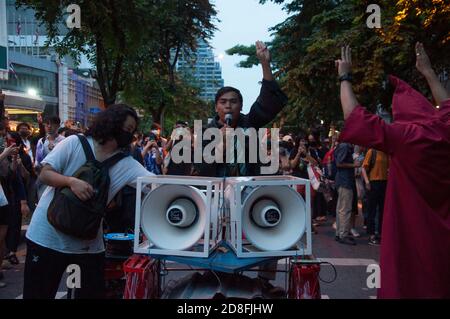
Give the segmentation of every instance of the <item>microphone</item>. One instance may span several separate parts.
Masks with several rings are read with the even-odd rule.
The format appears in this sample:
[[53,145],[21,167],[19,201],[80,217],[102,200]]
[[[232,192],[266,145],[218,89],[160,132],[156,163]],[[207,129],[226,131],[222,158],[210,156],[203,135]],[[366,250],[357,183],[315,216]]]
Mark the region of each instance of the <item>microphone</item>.
[[231,126],[233,119],[233,114],[231,113],[227,113],[225,116],[225,123],[227,126]]

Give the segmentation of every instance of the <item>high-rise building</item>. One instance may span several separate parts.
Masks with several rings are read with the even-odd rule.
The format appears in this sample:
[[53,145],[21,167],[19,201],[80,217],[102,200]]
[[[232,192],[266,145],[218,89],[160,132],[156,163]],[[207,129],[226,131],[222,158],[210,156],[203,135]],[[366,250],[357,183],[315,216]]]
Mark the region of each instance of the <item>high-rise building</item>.
[[[54,59],[57,55],[55,51],[52,47],[46,47],[46,43],[48,39],[45,25],[35,18],[35,11],[31,9],[22,7],[16,8],[16,0],[6,0],[7,20],[7,30],[9,46],[9,51],[17,52],[28,55],[34,56],[45,59]],[[58,26],[58,34],[63,36],[69,31],[63,22]],[[75,67],[75,61],[69,56],[64,57],[64,62],[70,67]]]
[[[0,77],[0,86],[6,95],[5,105],[10,117],[24,117],[23,113],[29,118],[38,113],[58,114],[62,121],[71,120],[87,125],[91,122],[93,113],[97,112],[103,107],[103,101],[97,83],[88,75],[77,75],[72,71],[76,66],[74,61],[69,57],[60,58],[53,48],[44,46],[48,39],[45,25],[36,19],[34,9],[16,8],[16,0],[0,0],[6,10],[6,17],[1,21],[0,31],[6,31],[8,47],[7,52],[7,72],[9,72],[9,79]],[[58,29],[60,36],[65,35],[68,29],[62,22]]]
[[218,90],[224,86],[224,81],[222,77],[222,70],[219,62],[215,61],[214,53],[209,45],[204,40],[199,39],[197,51],[191,53],[187,56],[183,54],[180,57],[177,63],[177,71],[184,76],[196,86],[200,88],[201,90],[199,97],[207,101],[212,101],[215,99],[215,95]]

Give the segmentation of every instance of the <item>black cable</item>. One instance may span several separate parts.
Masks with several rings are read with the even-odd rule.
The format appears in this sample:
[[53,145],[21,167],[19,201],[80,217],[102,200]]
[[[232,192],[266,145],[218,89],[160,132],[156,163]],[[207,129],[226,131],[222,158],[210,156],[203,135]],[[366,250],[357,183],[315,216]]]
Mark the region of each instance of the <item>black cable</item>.
[[334,272],[334,278],[332,280],[328,281],[323,280],[320,275],[320,271],[318,277],[320,278],[318,279],[325,283],[329,284],[334,282],[335,280],[336,282],[337,276],[337,271],[335,266],[329,262],[321,262],[319,263],[320,265],[325,264],[329,265],[333,268]]

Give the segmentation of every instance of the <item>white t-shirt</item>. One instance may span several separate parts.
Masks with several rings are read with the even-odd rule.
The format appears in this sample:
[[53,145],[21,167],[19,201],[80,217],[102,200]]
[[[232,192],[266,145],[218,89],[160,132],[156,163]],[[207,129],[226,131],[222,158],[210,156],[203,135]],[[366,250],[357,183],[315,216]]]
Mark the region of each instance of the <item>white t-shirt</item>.
[[[26,235],[28,239],[41,246],[64,253],[79,254],[89,254],[100,253],[104,251],[103,234],[102,227],[100,227],[96,240],[84,240],[63,234],[50,225],[47,219],[47,211],[50,203],[54,196],[54,187],[47,187],[38,204],[35,210]],[[86,161],[85,155],[78,137],[74,135],[67,138],[60,142],[51,153],[50,152],[42,163],[43,165],[48,164],[57,172],[66,176],[72,176]],[[149,172],[138,162],[130,156],[121,160],[109,170],[110,182],[108,201],[109,203],[119,191],[126,185],[135,186],[137,177],[153,175]],[[88,137],[89,145],[94,149],[92,138]]]

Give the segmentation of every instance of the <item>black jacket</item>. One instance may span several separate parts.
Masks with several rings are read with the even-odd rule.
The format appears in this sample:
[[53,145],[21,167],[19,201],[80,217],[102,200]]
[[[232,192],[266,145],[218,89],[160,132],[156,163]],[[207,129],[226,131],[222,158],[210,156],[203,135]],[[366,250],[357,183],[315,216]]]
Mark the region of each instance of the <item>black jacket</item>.
[[[255,102],[252,106],[249,113],[245,115],[241,113],[236,127],[245,129],[248,128],[254,128],[257,130],[270,123],[281,111],[287,103],[288,99],[286,95],[281,90],[276,82],[263,80],[260,94]],[[195,174],[201,176],[219,177],[242,176],[255,176],[260,175],[260,163],[249,163],[248,139],[246,139],[245,147],[246,153],[245,163],[213,163],[211,164],[203,163],[195,165]],[[219,117],[216,116],[207,128],[220,128],[224,125],[219,124]],[[212,142],[209,140],[203,140],[203,147]]]

